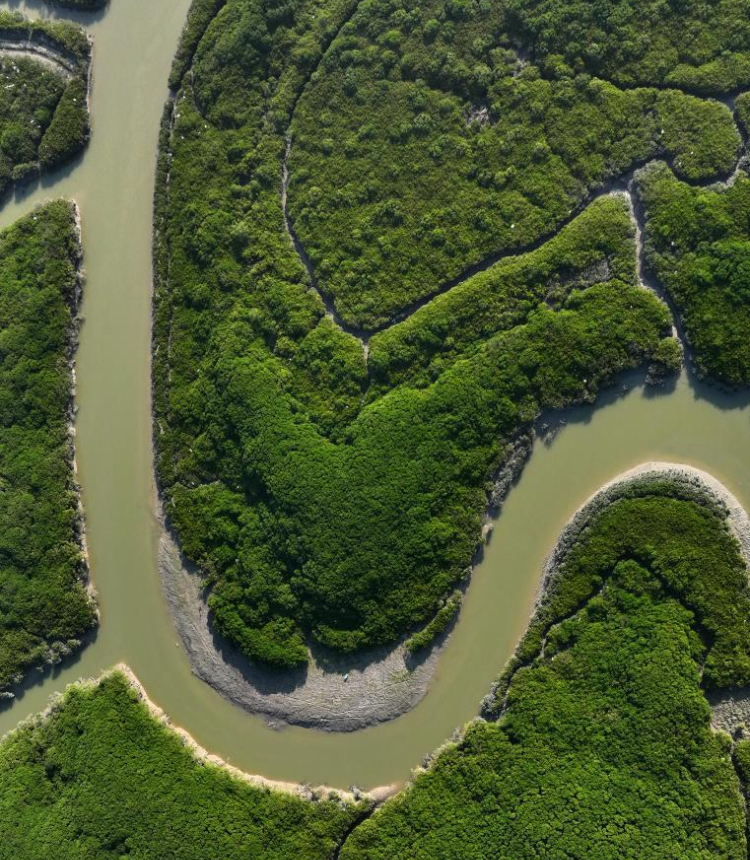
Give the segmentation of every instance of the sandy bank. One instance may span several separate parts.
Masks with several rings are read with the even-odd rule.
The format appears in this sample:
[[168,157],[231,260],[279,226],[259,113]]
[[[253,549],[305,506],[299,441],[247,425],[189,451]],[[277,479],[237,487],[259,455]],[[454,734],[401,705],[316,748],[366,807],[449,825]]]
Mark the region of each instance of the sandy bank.
[[563,528],[554,548],[546,560],[536,603],[537,608],[545,602],[555,578],[570,549],[585,529],[600,512],[619,499],[635,484],[667,479],[673,482],[687,494],[704,503],[718,505],[726,514],[729,527],[739,542],[745,562],[750,566],[750,518],[743,507],[724,485],[711,475],[698,468],[687,465],[662,462],[648,462],[621,474],[604,485],[588,498]]
[[402,643],[356,655],[342,655],[322,650],[313,652],[308,666],[296,671],[281,672],[252,663],[214,632],[199,575],[186,563],[170,533],[164,529],[160,542],[159,565],[164,589],[181,641],[187,652],[193,672],[228,699],[249,711],[265,716],[270,724],[287,723],[333,731],[353,731],[392,719],[409,710],[424,696],[439,659],[442,645],[433,648],[423,661],[413,664]]
[[274,780],[244,772],[203,748],[186,730],[174,725],[162,709],[150,699],[142,684],[128,665],[121,662],[96,678],[81,679],[67,687],[65,692],[55,694],[45,710],[19,723],[17,727],[0,738],[2,742],[28,727],[38,725],[52,718],[63,706],[67,691],[75,688],[94,689],[106,679],[117,673],[124,675],[128,682],[154,719],[178,736],[184,746],[199,763],[222,769],[244,783],[260,788],[292,795],[309,801],[326,800],[337,800],[349,803],[365,800],[378,805],[398,791],[398,785],[383,786],[364,792],[354,788],[350,792],[325,786],[313,786]]

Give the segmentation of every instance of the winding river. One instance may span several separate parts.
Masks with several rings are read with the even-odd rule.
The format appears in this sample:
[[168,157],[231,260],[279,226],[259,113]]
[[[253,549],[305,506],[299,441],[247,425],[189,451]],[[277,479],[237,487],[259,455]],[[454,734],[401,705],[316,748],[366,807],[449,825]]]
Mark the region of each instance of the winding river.
[[93,138],[88,151],[73,167],[49,176],[39,186],[13,196],[0,210],[0,228],[8,225],[53,195],[75,198],[81,206],[87,282],[82,312],[85,318],[78,360],[78,463],[86,513],[93,580],[103,616],[97,636],[70,665],[32,681],[0,715],[0,734],[12,728],[24,717],[45,707],[50,695],[82,676],[92,676],[120,661],[130,664],[151,697],[202,745],[241,769],[275,779],[365,788],[406,780],[412,767],[478,711],[479,702],[509,657],[531,611],[543,561],[568,517],[604,482],[646,460],[686,462],[712,473],[750,509],[750,410],[747,397],[720,394],[682,376],[673,392],[646,393],[635,379],[604,396],[597,407],[571,410],[551,443],[538,442],[518,485],[512,491],[470,587],[460,618],[426,697],[409,714],[376,728],[340,735],[299,728],[274,729],[232,705],[192,675],[163,598],[157,566],[158,528],[152,472],[149,369],[151,208],[158,129],[171,59],[191,0],[114,0],[104,14],[49,13],[41,0],[5,0],[0,6],[36,15],[54,14],[79,20],[94,36]]

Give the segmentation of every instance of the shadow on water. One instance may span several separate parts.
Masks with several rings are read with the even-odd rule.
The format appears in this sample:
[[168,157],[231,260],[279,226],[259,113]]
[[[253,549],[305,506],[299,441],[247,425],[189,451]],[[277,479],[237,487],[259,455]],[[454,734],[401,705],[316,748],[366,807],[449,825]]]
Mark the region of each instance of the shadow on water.
[[13,694],[12,698],[0,698],[0,713],[14,707],[18,702],[22,701],[25,695],[36,688],[40,687],[51,679],[55,679],[67,670],[75,666],[82,658],[84,651],[94,644],[97,638],[99,630],[98,626],[81,638],[81,644],[75,651],[65,657],[55,664],[37,667],[28,671],[20,683],[10,687],[9,691]]
[[[647,399],[665,398],[674,394],[679,377],[671,377],[662,384],[647,384],[646,379],[647,373],[644,368],[618,375],[610,386],[602,390],[593,402],[560,409],[545,410],[535,423],[534,427],[537,438],[547,446],[551,445],[560,429],[570,424],[589,424],[596,414],[607,407],[613,405],[633,391],[640,391],[640,396]],[[744,410],[750,405],[750,389],[729,389],[700,379],[691,361],[687,360],[685,371],[689,387],[695,400],[703,400],[722,411]]]
[[76,169],[78,169],[85,155],[84,150],[62,165],[52,171],[43,171],[24,181],[11,184],[0,199],[0,210],[11,201],[15,204],[20,204],[40,190],[53,189],[56,185],[70,177]]
[[213,614],[209,611],[207,621],[208,630],[212,638],[213,647],[225,663],[238,671],[246,681],[262,694],[290,693],[306,684],[308,670],[307,664],[293,669],[277,669],[264,667],[252,662],[228,642],[215,628],[213,620]]

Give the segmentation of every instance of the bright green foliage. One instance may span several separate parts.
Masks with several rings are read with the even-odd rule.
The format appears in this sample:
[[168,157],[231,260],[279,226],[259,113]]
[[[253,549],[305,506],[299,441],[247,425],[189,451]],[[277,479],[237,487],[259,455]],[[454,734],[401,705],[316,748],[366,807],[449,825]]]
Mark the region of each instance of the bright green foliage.
[[665,151],[673,156],[672,166],[677,175],[691,181],[701,181],[712,175],[729,174],[734,167],[741,143],[741,139],[727,107],[719,102],[694,98],[672,91],[666,91],[659,95],[656,102],[661,129],[661,141]]
[[414,654],[429,646],[444,632],[457,616],[462,602],[462,593],[457,590],[448,598],[429,623],[422,629],[407,639],[405,643],[405,648],[409,653]]
[[745,0],[606,0],[507,0],[508,28],[531,52],[532,57],[548,58],[557,63],[564,62],[578,70],[605,77],[623,86],[655,83],[712,93],[725,93],[750,83],[750,3]]
[[725,191],[692,188],[678,181],[662,166],[656,165],[642,176],[637,186],[647,214],[646,240],[649,263],[677,306],[700,371],[733,385],[747,385],[750,381],[750,227],[747,214],[750,209],[750,181],[741,174],[734,185]]
[[434,292],[488,256],[523,248],[554,232],[589,194],[638,163],[663,153],[673,158],[677,172],[697,181],[730,172],[740,141],[729,110],[722,104],[651,89],[621,90],[611,84],[557,65],[545,76],[540,66],[518,60],[503,32],[501,3],[450,3],[434,0],[417,8],[380,0],[362,5],[331,46],[298,103],[291,124],[289,215],[314,267],[322,290],[335,298],[337,309],[347,323],[369,329],[380,327],[404,307]]
[[72,207],[64,202],[56,202],[36,211],[0,235],[0,690],[7,687],[21,672],[45,658],[52,643],[72,644],[94,624],[94,610],[80,581],[84,568],[78,541],[78,515],[72,475],[72,449],[68,430],[71,379],[68,361],[72,347],[79,251]]
[[619,501],[600,514],[566,559],[550,601],[524,647],[524,664],[512,678],[499,723],[475,723],[457,745],[450,746],[414,784],[354,831],[341,853],[342,860],[462,860],[467,857],[524,860],[664,860],[668,858],[740,860],[747,857],[744,801],[730,755],[730,740],[710,729],[710,710],[700,685],[746,684],[750,675],[749,599],[746,571],[735,542],[715,513],[691,501],[656,496]]
[[[619,371],[651,360],[670,331],[667,311],[648,293],[635,286],[632,232],[624,199],[601,200],[550,244],[478,275],[410,319],[373,339],[369,367],[360,342],[329,320],[284,229],[280,189],[285,140],[293,109],[322,54],[355,6],[305,2],[279,7],[250,0],[228,0],[200,36],[191,22],[178,57],[183,70],[194,51],[194,62],[164,127],[157,204],[154,385],[159,476],[168,511],[184,550],[206,575],[215,628],[252,658],[280,666],[305,662],[309,637],[345,652],[391,641],[433,616],[471,561],[478,539],[488,484],[509,439],[543,409],[593,397]],[[207,23],[214,6],[202,1],[194,13]],[[618,94],[625,102],[656,99],[648,94]],[[442,335],[449,320],[455,320],[450,340]],[[610,169],[602,165],[592,181],[599,182]],[[573,220],[567,203],[562,219]]]
[[423,387],[458,360],[475,352],[491,337],[523,322],[531,310],[543,301],[553,308],[561,308],[573,292],[610,279],[635,285],[632,224],[626,198],[607,195],[599,198],[556,236],[534,253],[501,261],[486,271],[467,280],[423,306],[402,323],[376,335],[371,340],[369,361],[372,383],[368,396],[407,381],[411,386]]
[[229,860],[261,857],[265,860],[458,860],[507,857],[516,860],[746,860],[745,804],[739,787],[750,777],[750,742],[740,741],[732,752],[729,737],[713,733],[702,685],[746,684],[750,672],[749,597],[745,565],[723,519],[725,511],[671,483],[650,480],[634,485],[596,516],[571,549],[538,616],[524,640],[498,723],[472,723],[459,743],[448,746],[407,789],[366,820],[367,808],[328,801],[312,803],[243,783],[222,770],[196,761],[176,735],[149,715],[124,677],[116,672],[94,687],[72,687],[50,717],[22,727],[0,745],[0,860],[104,860],[125,855],[151,860]]
[[742,739],[735,744],[733,752],[733,757],[736,768],[744,787],[750,786],[750,740],[746,739]]
[[87,101],[88,73],[90,49],[82,31],[68,24],[32,23],[17,15],[0,12],[0,32],[14,42],[28,41],[44,45],[60,53],[65,66],[57,71],[31,54],[24,56],[12,55],[0,57],[0,195],[4,192],[10,182],[23,180],[64,163],[80,152],[89,139],[89,117]]
[[122,674],[112,674],[94,688],[71,688],[50,718],[19,729],[0,746],[0,859],[8,860],[110,860],[124,856],[149,860],[292,860],[329,860],[350,825],[362,814],[363,808],[331,800],[315,803],[245,783],[217,767],[197,762],[178,736],[149,715]]

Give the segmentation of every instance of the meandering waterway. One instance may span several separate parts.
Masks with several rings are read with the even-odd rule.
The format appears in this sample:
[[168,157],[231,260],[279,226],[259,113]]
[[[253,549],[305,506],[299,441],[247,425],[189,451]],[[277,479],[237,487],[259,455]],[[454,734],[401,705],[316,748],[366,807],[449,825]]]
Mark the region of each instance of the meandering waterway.
[[[405,779],[414,765],[478,712],[479,703],[511,653],[531,611],[544,559],[568,518],[592,492],[615,475],[648,460],[687,462],[712,473],[750,509],[750,410],[744,397],[717,394],[682,377],[673,393],[648,396],[639,388],[606,396],[597,409],[569,410],[567,421],[550,445],[539,441],[518,485],[512,490],[483,559],[475,573],[462,612],[426,698],[409,713],[387,724],[342,736],[293,727],[278,731],[229,703],[192,675],[162,595],[157,563],[158,527],[152,471],[149,363],[150,359],[151,211],[158,127],[166,95],[166,79],[190,0],[113,0],[105,14],[51,13],[80,20],[94,36],[93,137],[88,151],[73,167],[46,178],[42,185],[8,200],[0,210],[0,227],[5,227],[49,196],[74,197],[81,206],[87,282],[83,306],[84,322],[78,359],[78,463],[86,510],[92,574],[103,616],[98,634],[71,665],[28,686],[11,706],[0,713],[0,734],[12,728],[26,715],[43,709],[50,695],[81,676],[92,676],[122,660],[131,666],[152,698],[202,745],[243,770],[283,780],[369,787]],[[0,2],[0,6],[38,15],[50,14],[42,2]]]

